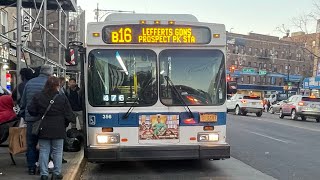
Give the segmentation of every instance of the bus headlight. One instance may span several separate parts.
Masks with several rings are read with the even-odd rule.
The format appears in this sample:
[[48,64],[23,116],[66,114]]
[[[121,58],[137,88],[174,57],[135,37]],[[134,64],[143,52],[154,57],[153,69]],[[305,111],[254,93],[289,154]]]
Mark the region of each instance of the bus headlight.
[[217,133],[198,133],[198,142],[212,142],[219,141],[219,134]]
[[120,135],[118,134],[98,134],[97,137],[97,143],[100,144],[115,144],[120,142]]

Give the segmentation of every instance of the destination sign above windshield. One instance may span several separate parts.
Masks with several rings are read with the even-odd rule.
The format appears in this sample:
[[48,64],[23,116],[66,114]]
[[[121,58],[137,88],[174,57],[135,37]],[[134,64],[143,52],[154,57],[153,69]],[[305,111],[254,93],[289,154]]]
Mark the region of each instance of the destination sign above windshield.
[[173,25],[149,25],[133,24],[131,25],[113,25],[107,26],[103,28],[103,35],[102,37],[105,43],[110,44],[206,44],[210,43],[211,39],[211,33],[209,29],[210,28],[197,26]]

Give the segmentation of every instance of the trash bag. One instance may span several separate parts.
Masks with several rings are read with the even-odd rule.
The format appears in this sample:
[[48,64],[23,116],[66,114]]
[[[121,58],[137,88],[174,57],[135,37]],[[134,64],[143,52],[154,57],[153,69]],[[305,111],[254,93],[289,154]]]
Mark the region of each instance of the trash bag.
[[81,142],[76,138],[72,138],[66,137],[64,141],[64,152],[77,152],[81,150]]
[[82,144],[84,141],[84,136],[82,132],[82,131],[77,130],[76,128],[71,128],[73,129],[69,129],[67,132],[67,137],[72,138],[77,138]]

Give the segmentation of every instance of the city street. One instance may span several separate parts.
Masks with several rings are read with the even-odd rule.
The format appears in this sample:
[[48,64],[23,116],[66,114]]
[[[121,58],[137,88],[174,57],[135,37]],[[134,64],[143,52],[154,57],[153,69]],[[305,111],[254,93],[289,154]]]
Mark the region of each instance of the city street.
[[212,179],[272,179],[271,176],[277,179],[317,179],[320,175],[320,159],[319,154],[320,144],[318,140],[320,136],[320,124],[311,119],[304,122],[299,120],[295,121],[289,120],[289,116],[281,119],[275,114],[264,113],[262,117],[257,117],[253,114],[248,114],[248,116],[236,116],[231,113],[228,116],[228,141],[231,145],[231,154],[232,158],[224,161],[170,161],[138,162],[123,162],[109,163],[102,165],[88,163],[87,167],[83,175],[83,179],[102,179],[107,176],[110,179]]
[[259,119],[253,114],[248,114],[247,117],[231,115],[228,116],[228,141],[231,145],[231,156],[268,175],[278,179],[318,179],[320,176],[319,166],[320,168],[320,159],[319,154],[320,144],[318,139],[320,135],[320,124],[316,123],[314,119],[307,119],[307,122],[289,120],[289,116],[279,120],[278,115],[273,115],[265,112]]

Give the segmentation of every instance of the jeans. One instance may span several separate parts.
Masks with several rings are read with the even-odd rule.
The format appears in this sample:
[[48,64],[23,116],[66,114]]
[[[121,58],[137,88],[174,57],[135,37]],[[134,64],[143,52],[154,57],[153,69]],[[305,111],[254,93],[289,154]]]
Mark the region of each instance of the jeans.
[[62,170],[62,162],[63,148],[63,144],[64,140],[62,139],[39,139],[40,155],[39,155],[40,175],[48,176],[49,174],[48,167],[50,152],[52,153],[53,163],[54,163],[53,174],[58,175],[60,175]]
[[35,164],[38,160],[39,156],[39,152],[36,147],[38,142],[38,136],[32,134],[32,128],[33,122],[27,122],[27,154],[26,152],[28,168],[31,169],[35,168],[36,166]]

